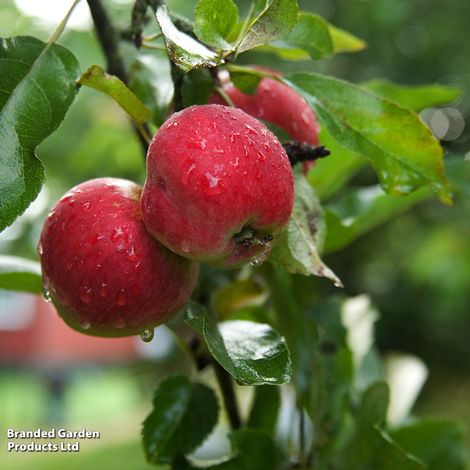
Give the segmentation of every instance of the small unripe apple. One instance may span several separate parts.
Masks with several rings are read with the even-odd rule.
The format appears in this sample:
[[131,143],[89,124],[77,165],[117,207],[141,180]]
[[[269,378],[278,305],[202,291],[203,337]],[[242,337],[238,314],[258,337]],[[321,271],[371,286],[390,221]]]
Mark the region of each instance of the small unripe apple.
[[137,184],[123,179],[101,178],[82,183],[65,194],[56,204],[44,223],[38,248],[42,267],[44,288],[63,320],[75,330],[94,336],[117,337],[139,334],[166,321],[184,305],[193,291],[198,276],[198,263],[179,257],[161,245],[148,234],[142,221],[139,202],[141,189]]
[[238,109],[216,105],[203,105],[188,108],[170,117],[160,129],[150,145],[147,157],[147,176],[142,195],[142,215],[148,231],[172,251],[188,258],[207,261],[227,267],[237,266],[253,259],[258,259],[267,252],[279,233],[286,227],[292,210],[294,193],[293,173],[286,153],[279,141],[261,122]]
[[[223,82],[223,90],[237,107],[257,118],[273,124],[284,130],[294,140],[315,146],[319,144],[318,138],[319,126],[316,116],[308,104],[296,91],[277,80],[266,77],[261,80],[255,93],[250,95],[243,93],[229,81]],[[209,103],[222,104],[227,104],[220,95],[215,93],[209,98]],[[305,162],[303,167],[307,170],[312,166],[314,162]],[[276,71],[260,68],[277,75]]]

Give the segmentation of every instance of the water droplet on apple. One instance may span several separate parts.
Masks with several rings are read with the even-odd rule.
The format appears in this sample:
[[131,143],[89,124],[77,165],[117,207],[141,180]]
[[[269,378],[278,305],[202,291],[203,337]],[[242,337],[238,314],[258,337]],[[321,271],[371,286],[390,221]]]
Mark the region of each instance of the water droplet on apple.
[[86,286],[82,286],[79,291],[79,297],[82,302],[86,304],[88,304],[91,302],[92,298],[92,290],[91,288]]
[[80,322],[80,327],[85,330],[86,330],[90,329],[91,325],[91,322],[87,320],[83,320],[81,321]]
[[38,251],[38,253],[41,257],[43,254],[43,246],[41,242],[39,242],[37,249]]
[[186,173],[183,177],[182,181],[184,185],[187,185],[189,181],[190,177],[191,173],[192,174],[196,167],[196,163],[192,163],[186,172]]
[[127,297],[126,297],[124,289],[121,289],[116,298],[116,304],[121,307],[127,304]]
[[87,203],[84,203],[82,207],[84,211],[88,211],[90,209],[91,205],[91,203],[89,202],[85,202]]
[[182,252],[189,253],[190,249],[190,243],[187,241],[183,241],[181,245]]
[[52,301],[52,300],[49,289],[44,286],[42,290],[42,295],[45,301],[49,303],[53,302]]
[[152,341],[154,337],[154,329],[147,329],[141,332],[140,336],[142,340],[143,341],[147,343]]
[[250,133],[256,135],[258,135],[258,132],[251,126],[247,124],[245,124],[245,128],[246,128],[248,134]]
[[99,293],[100,297],[105,298],[107,298],[109,293],[108,292],[107,285],[106,283],[102,283],[100,289],[99,288]]

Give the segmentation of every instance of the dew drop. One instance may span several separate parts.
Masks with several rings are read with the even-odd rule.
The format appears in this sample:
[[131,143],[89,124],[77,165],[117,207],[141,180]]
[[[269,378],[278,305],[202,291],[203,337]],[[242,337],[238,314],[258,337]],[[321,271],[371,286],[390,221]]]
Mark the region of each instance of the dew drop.
[[107,298],[109,294],[108,292],[107,285],[106,283],[102,283],[100,288],[99,290],[99,294],[101,298]]
[[232,133],[230,137],[230,142],[233,143],[234,143],[236,137],[237,139],[241,134],[237,132],[234,133]]
[[143,331],[142,332],[140,335],[141,340],[147,343],[152,341],[154,337],[154,330],[152,329],[147,329]]
[[38,253],[41,257],[43,254],[43,246],[41,242],[39,242],[38,246],[37,250],[38,248]]
[[251,126],[247,124],[245,124],[245,128],[247,129],[247,133],[252,133],[250,134],[258,135],[258,132]]
[[126,252],[126,257],[129,261],[134,262],[138,260],[138,256],[137,254],[134,246],[131,246]]
[[82,206],[84,211],[88,211],[90,209],[91,205],[91,203],[89,202],[87,202],[82,205],[84,206]]
[[50,292],[45,286],[42,290],[42,295],[45,301],[49,303],[53,302],[52,301],[51,294],[50,296]]
[[127,298],[125,294],[124,289],[121,289],[116,298],[116,304],[121,307],[127,304]]
[[196,167],[196,163],[192,163],[186,172],[186,173],[183,177],[182,181],[184,185],[187,185],[189,181],[190,177],[191,173],[192,174]]
[[189,253],[190,251],[190,243],[186,240],[182,242],[181,247],[182,251],[185,253]]
[[226,152],[222,149],[218,148],[214,148],[214,153],[223,154]]
[[91,322],[90,322],[87,320],[83,320],[81,321],[80,322],[80,327],[85,330],[88,330],[91,326]]
[[92,299],[92,294],[91,296],[92,290],[90,287],[84,286],[82,288],[81,286],[79,293],[79,297],[82,302],[86,304],[88,304],[90,303]]

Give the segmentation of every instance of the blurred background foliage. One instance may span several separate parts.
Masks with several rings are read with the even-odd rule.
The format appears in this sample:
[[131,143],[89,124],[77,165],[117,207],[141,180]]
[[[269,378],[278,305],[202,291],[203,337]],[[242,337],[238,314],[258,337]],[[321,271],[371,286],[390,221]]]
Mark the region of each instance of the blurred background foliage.
[[[430,374],[417,410],[419,415],[456,417],[470,424],[470,340],[470,161],[470,120],[470,63],[468,57],[470,2],[459,0],[329,0],[299,0],[300,8],[321,14],[332,23],[349,31],[366,40],[370,47],[358,54],[340,54],[332,59],[315,62],[283,62],[274,55],[251,52],[243,55],[240,62],[263,64],[285,71],[316,70],[356,82],[382,78],[409,85],[437,83],[462,87],[463,96],[454,105],[423,111],[422,117],[441,140],[447,152],[446,165],[449,177],[455,188],[455,203],[453,207],[444,206],[436,200],[428,200],[363,236],[344,249],[327,256],[325,260],[342,279],[347,295],[369,294],[381,315],[377,324],[378,348],[382,351],[402,351],[420,356],[429,367]],[[59,130],[42,144],[38,153],[46,168],[47,186],[28,212],[0,235],[0,253],[36,258],[36,244],[44,216],[53,202],[73,185],[92,177],[117,176],[144,182],[144,164],[141,149],[122,111],[107,97],[89,89],[82,89]],[[0,31],[2,36],[29,35],[45,40],[59,19],[52,15],[55,1],[3,0],[0,4]],[[59,42],[75,53],[83,70],[93,63],[105,64],[87,16],[86,3],[82,2],[73,21]],[[128,27],[131,2],[124,0],[107,0],[107,5],[119,26]],[[341,192],[345,193],[352,188],[377,183],[375,173],[368,167],[361,170]],[[168,0],[169,8],[191,18],[195,2],[188,0]],[[325,281],[316,279],[304,281],[327,294],[336,290]],[[133,389],[121,400],[139,410],[139,402]],[[123,44],[129,65],[133,61],[134,50],[131,44]],[[10,393],[6,383],[3,375],[0,395]],[[136,372],[125,369],[127,380],[133,380]],[[156,26],[152,22],[148,29],[154,33]],[[119,381],[114,375],[108,381]],[[3,409],[0,416],[4,422]]]

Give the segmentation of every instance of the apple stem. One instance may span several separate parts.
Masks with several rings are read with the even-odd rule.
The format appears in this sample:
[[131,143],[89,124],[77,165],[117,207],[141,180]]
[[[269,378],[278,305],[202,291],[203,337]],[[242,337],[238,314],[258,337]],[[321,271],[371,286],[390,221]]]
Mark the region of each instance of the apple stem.
[[235,237],[236,242],[240,244],[247,248],[253,246],[266,246],[273,240],[273,236],[269,234],[266,235],[261,238],[258,237],[253,229],[249,227],[244,227]]
[[330,151],[323,146],[315,146],[305,143],[295,141],[291,141],[282,144],[289,158],[290,163],[293,166],[300,162],[311,161],[326,157],[330,155]]

